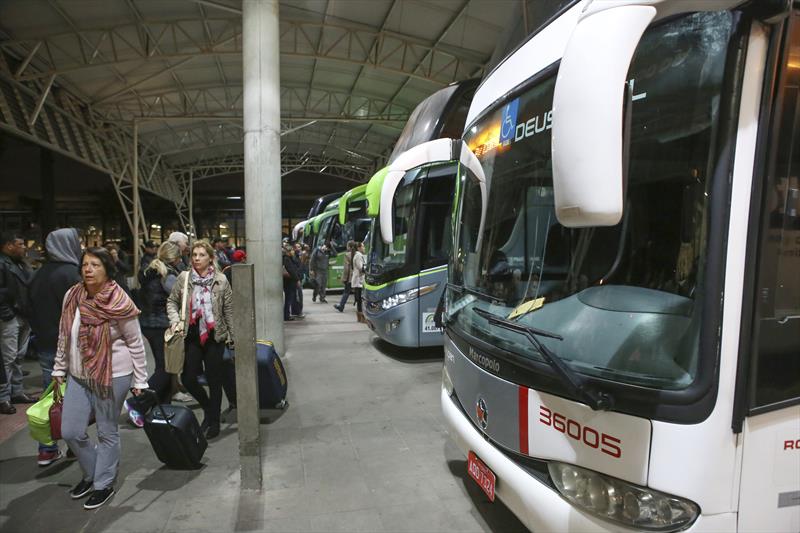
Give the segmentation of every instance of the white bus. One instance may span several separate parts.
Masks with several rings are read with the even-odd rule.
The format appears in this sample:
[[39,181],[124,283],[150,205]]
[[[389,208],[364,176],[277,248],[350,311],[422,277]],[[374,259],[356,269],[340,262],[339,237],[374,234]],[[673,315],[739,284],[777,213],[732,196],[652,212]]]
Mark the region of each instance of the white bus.
[[602,0],[575,2],[536,2],[528,5],[555,6],[553,17],[485,77],[472,102],[463,138],[462,161],[444,322],[446,335],[441,403],[452,437],[468,458],[467,470],[491,499],[499,498],[533,531],[800,531],[800,108],[800,18],[797,1]]

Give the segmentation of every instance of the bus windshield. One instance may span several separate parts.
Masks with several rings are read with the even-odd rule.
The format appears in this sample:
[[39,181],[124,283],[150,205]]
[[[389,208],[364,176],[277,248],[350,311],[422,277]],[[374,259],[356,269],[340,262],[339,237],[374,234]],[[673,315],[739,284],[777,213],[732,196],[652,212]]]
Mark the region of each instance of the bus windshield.
[[416,169],[406,174],[396,190],[392,206],[393,214],[393,242],[384,244],[381,234],[379,217],[374,220],[371,233],[370,256],[368,271],[368,281],[372,283],[383,282],[409,274],[415,267],[411,264],[412,256],[408,247],[416,213],[416,196],[417,190],[416,181],[420,174],[420,169]]
[[562,336],[564,340],[540,339],[576,371],[602,378],[659,389],[681,390],[693,383],[699,359],[699,337],[707,243],[707,226],[713,169],[720,155],[714,151],[729,38],[735,29],[732,13],[695,13],[650,28],[641,40],[628,75],[633,92],[632,126],[624,218],[617,226],[575,229],[560,226],[554,212],[550,145],[555,74],[537,80],[479,117],[463,137],[482,163],[489,194],[481,245],[477,251],[482,193],[469,171],[462,176],[457,248],[452,255],[448,296],[449,327],[524,358],[544,360],[523,335],[493,326],[475,308]]
[[452,162],[447,162],[413,170],[407,173],[395,192],[393,207],[393,243],[385,244],[380,236],[380,219],[375,219],[371,235],[370,262],[368,273],[368,282],[374,284],[384,283],[447,264],[451,242],[451,221],[452,201],[457,165]]

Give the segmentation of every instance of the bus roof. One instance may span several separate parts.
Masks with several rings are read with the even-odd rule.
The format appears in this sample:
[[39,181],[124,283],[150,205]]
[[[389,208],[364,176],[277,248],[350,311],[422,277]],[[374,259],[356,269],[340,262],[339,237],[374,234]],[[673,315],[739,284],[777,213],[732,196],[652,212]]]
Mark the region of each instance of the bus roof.
[[351,201],[356,201],[366,199],[366,194],[367,184],[365,183],[354,188],[348,191],[339,199],[338,206],[339,220],[340,224],[346,223],[348,206]]
[[367,215],[374,218],[378,216],[380,209],[380,198],[384,179],[388,173],[389,167],[386,166],[375,173],[367,184],[365,194],[367,201]]
[[333,216],[338,215],[338,209],[327,209],[323,212],[312,219],[313,229],[313,233],[318,233],[320,225],[321,225],[322,221]]
[[302,231],[303,233],[305,227],[309,221],[310,220],[303,220],[305,221],[298,222],[294,227],[292,231],[292,240],[297,240],[297,239]]

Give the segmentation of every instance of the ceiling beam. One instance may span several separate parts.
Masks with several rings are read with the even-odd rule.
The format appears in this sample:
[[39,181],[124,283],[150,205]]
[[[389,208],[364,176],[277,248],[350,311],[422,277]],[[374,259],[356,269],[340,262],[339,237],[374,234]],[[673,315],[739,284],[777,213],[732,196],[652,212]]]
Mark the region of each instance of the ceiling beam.
[[[431,56],[431,51],[441,44],[444,38],[450,31],[454,25],[466,11],[469,5],[471,0],[465,0],[461,7],[449,21],[420,61],[414,70],[420,68],[430,58],[432,66],[433,59]],[[390,98],[387,107],[392,104],[408,85],[412,78],[410,75]],[[371,127],[365,131],[363,136],[356,145],[357,146],[362,142],[370,132]],[[489,58],[482,62],[484,65]],[[385,109],[381,112],[385,112],[386,108]]]

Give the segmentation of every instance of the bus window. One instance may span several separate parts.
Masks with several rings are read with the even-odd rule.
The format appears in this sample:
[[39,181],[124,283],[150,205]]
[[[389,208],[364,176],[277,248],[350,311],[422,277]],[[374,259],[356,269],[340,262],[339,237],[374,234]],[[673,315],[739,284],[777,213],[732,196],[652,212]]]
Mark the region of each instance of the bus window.
[[800,148],[800,23],[800,16],[795,15],[793,19],[788,53],[784,58],[775,114],[777,125],[776,138],[768,144],[772,151],[769,160],[762,207],[761,233],[755,301],[754,340],[755,364],[751,407],[759,407],[793,399],[800,398]]

